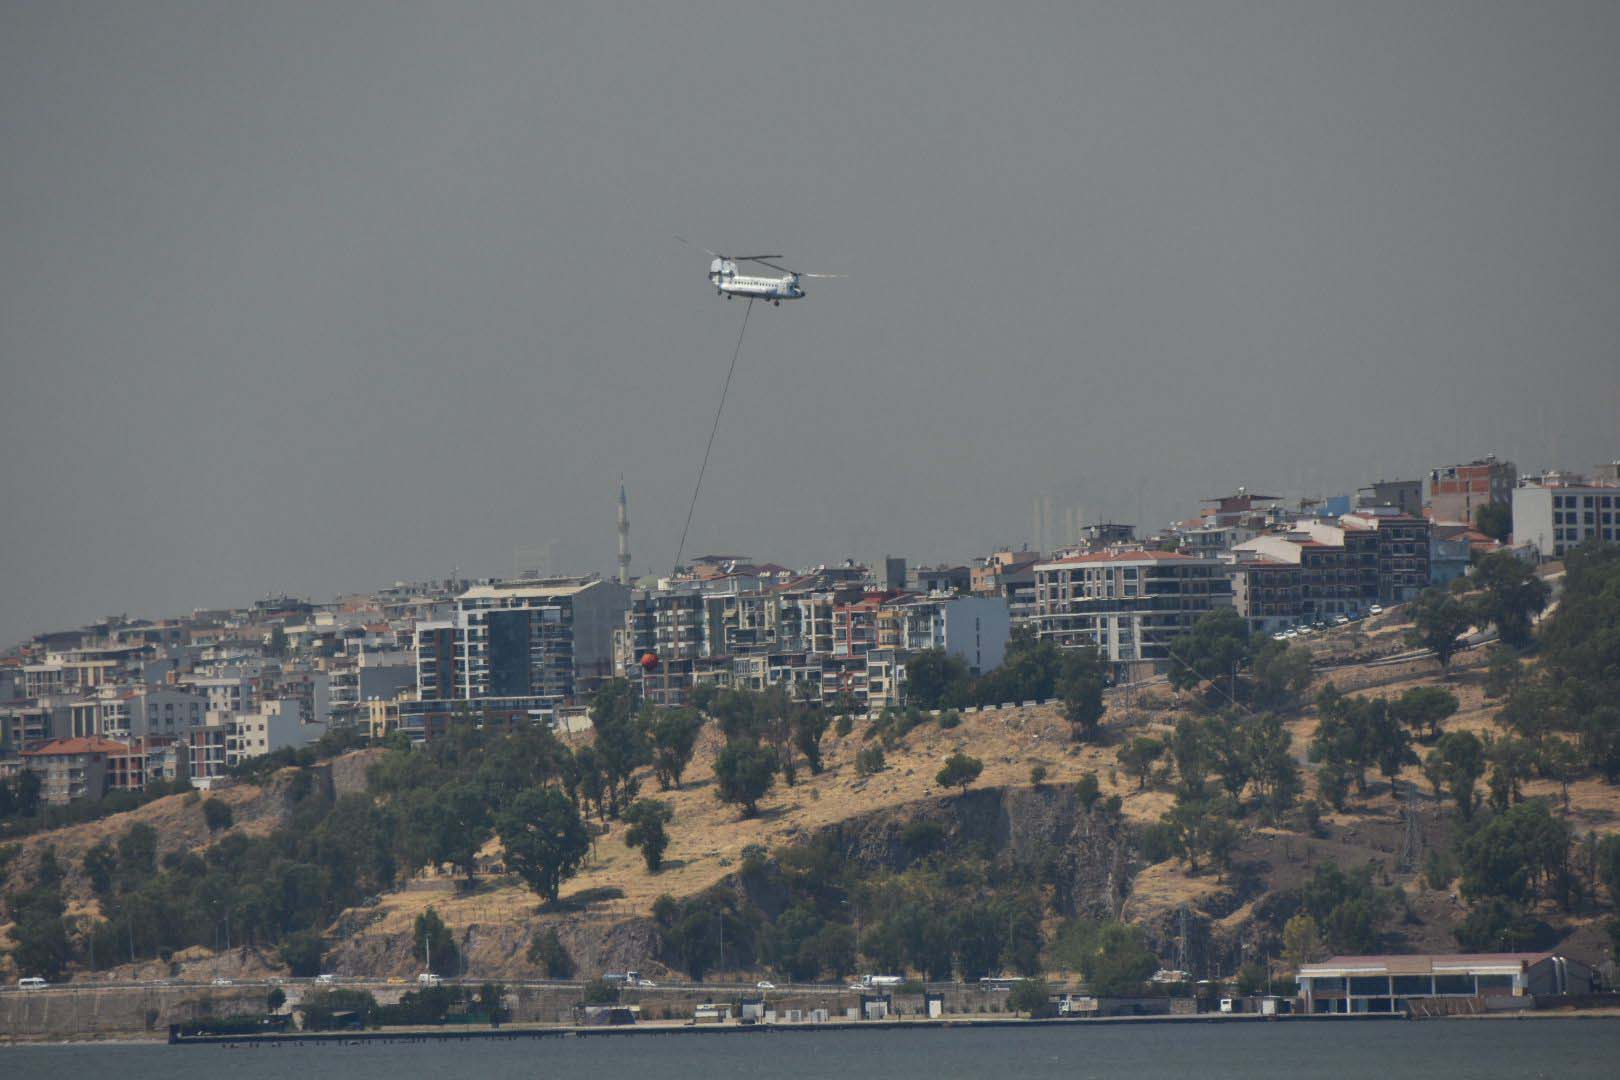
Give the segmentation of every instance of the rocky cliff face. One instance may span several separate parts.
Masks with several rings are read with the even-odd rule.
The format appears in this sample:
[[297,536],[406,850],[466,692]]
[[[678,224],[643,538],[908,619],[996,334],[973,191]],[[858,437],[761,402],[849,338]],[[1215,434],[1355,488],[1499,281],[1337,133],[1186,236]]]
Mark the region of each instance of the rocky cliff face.
[[1128,889],[1134,865],[1130,831],[1115,814],[1082,808],[1072,787],[1055,785],[1032,788],[985,789],[863,815],[832,828],[838,847],[848,859],[871,869],[902,870],[915,858],[904,837],[916,821],[939,825],[947,851],[977,850],[993,858],[1009,858],[1017,867],[1044,870],[1044,877],[1055,884],[1055,904],[1063,915],[1115,916]]
[[[906,839],[919,821],[936,825],[940,844],[946,851],[979,851],[992,858],[1009,858],[1018,866],[1039,870],[1043,879],[1054,883],[1054,900],[1062,914],[1116,917],[1128,889],[1134,863],[1129,828],[1113,813],[1081,808],[1071,786],[988,789],[870,812],[802,838],[802,842],[827,841],[842,858],[873,871],[906,869],[918,856]],[[541,974],[526,958],[535,935],[554,928],[583,976],[629,968],[651,973],[665,969],[657,926],[647,917],[626,918],[601,911],[556,914],[536,912],[531,920],[454,926],[468,971],[493,978],[535,977]],[[411,976],[422,967],[408,932],[385,935],[366,932],[364,912],[355,911],[339,921],[327,967],[343,974]],[[769,882],[748,878],[740,870],[713,887],[715,892],[742,896],[770,922],[787,906],[788,896]]]

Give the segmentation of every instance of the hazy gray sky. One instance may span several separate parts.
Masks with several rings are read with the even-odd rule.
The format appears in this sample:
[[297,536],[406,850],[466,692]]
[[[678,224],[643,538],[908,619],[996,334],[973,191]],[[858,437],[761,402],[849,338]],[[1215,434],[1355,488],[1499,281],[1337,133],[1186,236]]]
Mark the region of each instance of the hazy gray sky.
[[792,563],[850,555],[956,559],[1029,536],[1032,496],[1158,524],[1239,483],[1284,493],[1337,491],[1496,450],[1527,467],[1590,465],[1620,452],[1620,6],[1611,2],[875,4],[135,3],[0,3],[0,444],[4,514],[0,641],[114,612],[161,615],[283,591],[320,596],[424,575],[509,573],[515,547],[552,546],[555,570],[611,569],[616,476],[628,478],[636,572],[668,569],[743,307],[708,290],[702,247],[779,250],[803,270],[845,271],[800,303],[755,310],[687,550],[727,548]]

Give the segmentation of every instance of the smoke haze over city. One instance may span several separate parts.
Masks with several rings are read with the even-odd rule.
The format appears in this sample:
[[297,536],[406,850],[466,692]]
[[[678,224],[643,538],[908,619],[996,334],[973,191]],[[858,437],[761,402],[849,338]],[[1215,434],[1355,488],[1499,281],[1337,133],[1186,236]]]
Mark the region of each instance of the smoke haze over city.
[[1315,3],[1057,4],[1012,15],[980,5],[647,6],[157,3],[133,5],[8,4],[0,15],[0,440],[6,513],[0,642],[119,611],[155,616],[277,592],[320,596],[406,578],[510,574],[516,549],[543,552],[555,572],[612,571],[618,476],[628,484],[635,573],[668,571],[743,310],[705,284],[703,249],[781,251],[794,269],[848,273],[797,302],[753,311],[686,553],[723,549],[789,564],[891,553],[953,561],[1030,539],[1032,499],[1152,528],[1238,486],[1285,496],[1336,494],[1494,452],[1528,471],[1613,460],[1620,409],[1619,9],[1608,3]]

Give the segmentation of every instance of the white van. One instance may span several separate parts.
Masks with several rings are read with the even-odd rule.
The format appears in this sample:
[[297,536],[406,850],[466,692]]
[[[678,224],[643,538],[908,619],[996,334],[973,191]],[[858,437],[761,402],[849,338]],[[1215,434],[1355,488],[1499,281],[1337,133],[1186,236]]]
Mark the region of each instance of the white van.
[[417,977],[417,981],[419,985],[428,986],[440,986],[443,982],[442,977],[437,974],[429,972],[421,972]]
[[44,978],[38,977],[24,977],[19,980],[17,985],[19,989],[26,990],[41,989],[46,988],[49,984]]

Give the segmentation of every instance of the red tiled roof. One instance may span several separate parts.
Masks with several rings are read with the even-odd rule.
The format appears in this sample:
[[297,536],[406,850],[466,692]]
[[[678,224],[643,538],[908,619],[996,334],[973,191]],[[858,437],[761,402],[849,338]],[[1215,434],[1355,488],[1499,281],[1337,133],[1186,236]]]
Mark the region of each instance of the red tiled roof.
[[55,740],[42,744],[32,749],[21,751],[22,756],[50,756],[95,753],[113,754],[125,752],[127,748],[123,744],[110,740],[93,737],[76,737]]

